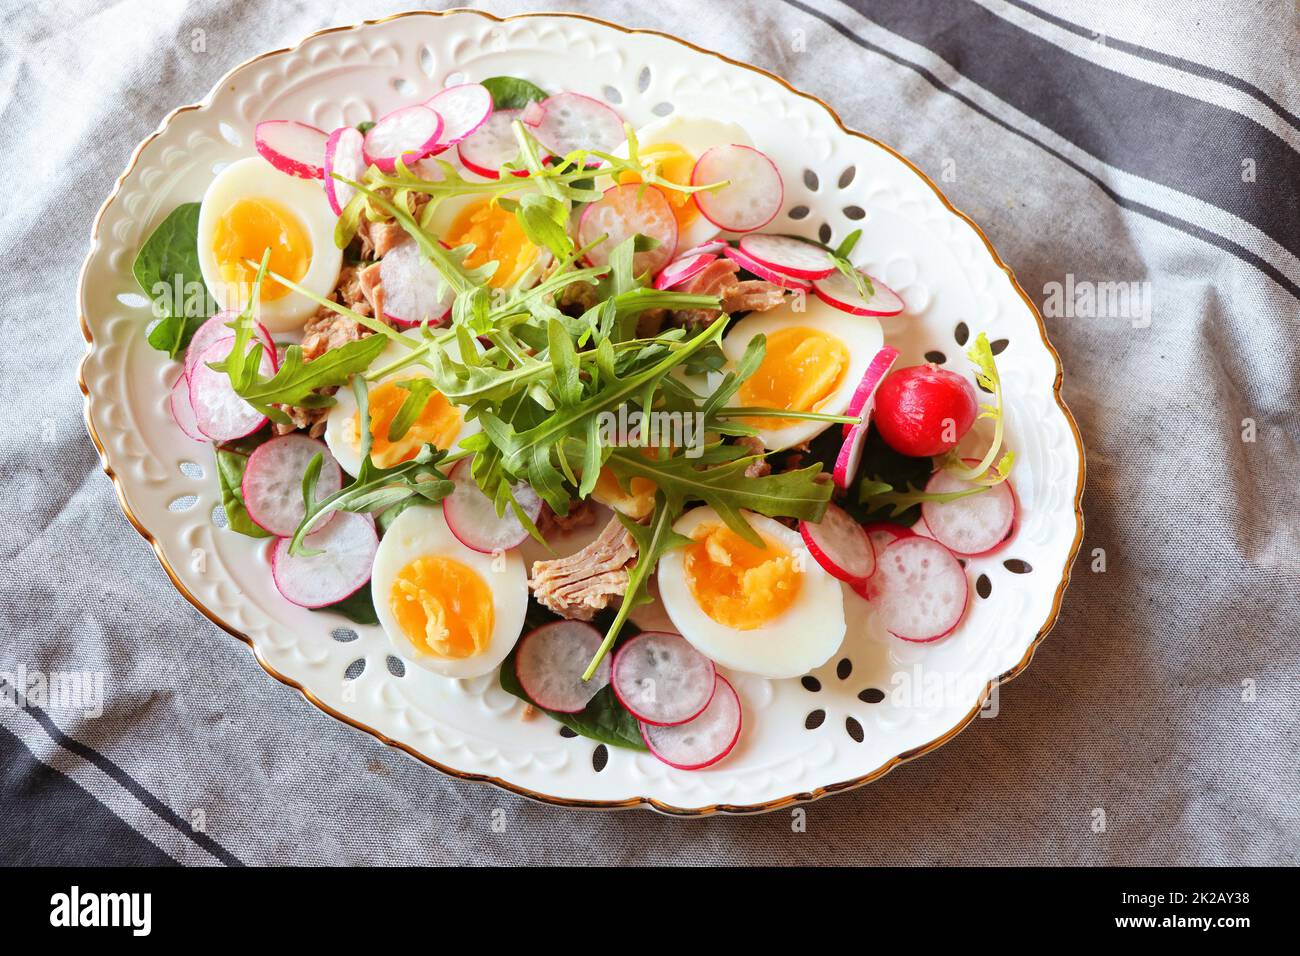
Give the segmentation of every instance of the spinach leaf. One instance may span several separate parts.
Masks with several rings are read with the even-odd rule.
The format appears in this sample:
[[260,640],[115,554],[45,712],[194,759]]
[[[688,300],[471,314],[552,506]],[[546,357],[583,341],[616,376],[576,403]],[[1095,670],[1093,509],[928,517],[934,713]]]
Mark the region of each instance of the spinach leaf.
[[[555,713],[539,707],[528,696],[519,683],[515,670],[516,646],[502,663],[499,673],[499,682],[502,689],[537,708],[579,735],[608,745],[643,751],[647,748],[640,734],[638,722],[619,702],[611,687],[605,686],[594,696],[583,711],[576,713]],[[558,620],[530,600],[525,633],[550,620]],[[624,640],[637,632],[637,628],[630,626]]]
[[[148,334],[149,344],[175,358],[185,348],[194,332],[211,313],[198,259],[197,230],[200,202],[181,204],[156,228],[138,252],[132,270],[138,284],[153,301],[155,314],[162,319]],[[191,289],[202,290],[203,295],[189,295]]]
[[375,625],[379,623],[373,600],[371,583],[367,582],[364,586],[347,598],[334,604],[312,609],[321,612],[332,612],[340,615],[356,623],[366,625]]
[[[923,488],[935,468],[933,459],[905,456],[889,447],[874,427],[869,430],[857,478],[874,480],[902,490],[913,487]],[[859,502],[856,492],[836,502],[860,522],[869,523],[886,521],[910,526],[920,519],[920,505],[914,505],[894,517],[891,506]],[[832,426],[810,443],[809,459],[823,461],[829,471],[843,440],[843,434],[839,426]],[[858,481],[852,480],[850,487],[856,489]]]
[[494,108],[499,110],[512,109],[522,109],[532,102],[547,99],[548,93],[529,81],[520,78],[507,76],[498,76],[483,80],[482,85],[487,88],[493,98]]
[[229,528],[238,533],[257,538],[270,537],[270,534],[255,524],[249,516],[244,504],[241,485],[248,458],[255,449],[272,436],[268,428],[251,436],[215,446],[216,463],[223,505],[226,513]]

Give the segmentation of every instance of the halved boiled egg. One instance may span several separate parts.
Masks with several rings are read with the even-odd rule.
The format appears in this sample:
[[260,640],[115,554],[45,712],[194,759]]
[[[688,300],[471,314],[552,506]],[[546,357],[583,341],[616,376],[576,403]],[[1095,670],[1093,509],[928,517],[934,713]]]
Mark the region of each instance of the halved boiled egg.
[[[796,296],[774,310],[751,314],[732,325],[720,344],[730,366],[740,359],[754,336],[766,335],[765,357],[756,372],[743,382],[729,404],[736,407],[753,407],[843,415],[870,363],[883,344],[883,332],[876,318],[846,314],[812,297]],[[809,440],[830,426],[827,422],[771,416],[744,420],[758,429],[757,436],[768,450],[781,450]]]
[[846,629],[841,585],[808,554],[799,533],[768,517],[741,512],[764,542],[759,548],[729,528],[712,508],[698,507],[686,513],[674,524],[674,531],[690,539],[691,543],[665,553],[657,567],[657,583],[664,609],[681,635],[706,656],[727,667],[770,678],[789,678],[804,674],[829,660],[842,643]]
[[448,528],[440,506],[414,506],[401,513],[381,539],[374,561],[371,586],[377,616],[394,647],[409,661],[443,676],[461,678],[486,674],[500,665],[522,633],[528,601],[528,586],[523,560],[517,551],[494,555],[473,551],[458,541]]
[[536,246],[527,238],[516,216],[491,198],[471,194],[442,200],[429,218],[429,230],[451,248],[472,244],[475,248],[465,259],[465,267],[475,268],[493,260],[499,265],[486,284],[495,289],[526,288],[536,283],[552,258],[548,250]]
[[[319,183],[279,172],[259,156],[233,162],[213,179],[201,202],[198,224],[198,259],[204,282],[223,309],[242,309],[248,302],[257,268],[266,250],[270,248],[269,269],[322,297],[329,297],[337,283],[343,256],[333,240],[336,219]],[[256,316],[272,333],[298,329],[317,309],[317,303],[268,277],[262,282]]]
[[[752,146],[753,142],[746,130],[737,124],[689,114],[674,114],[648,124],[636,133],[639,156],[643,163],[654,163],[659,177],[681,185],[690,185],[694,166],[702,154],[713,147],[732,144]],[[690,193],[667,189],[664,192],[668,199],[678,226],[678,251],[685,251],[718,235],[721,229],[703,216]],[[641,178],[631,172],[619,176],[619,183],[638,183]],[[626,156],[627,146],[622,146],[621,153]]]
[[[372,461],[381,468],[389,468],[413,458],[426,442],[443,449],[454,449],[462,438],[477,432],[480,427],[477,421],[466,423],[461,409],[436,391],[432,393],[415,421],[400,439],[390,440],[388,435],[390,425],[410,392],[399,384],[417,377],[429,377],[430,371],[423,365],[414,365],[393,372],[371,384],[367,392],[370,421]],[[361,466],[361,424],[355,394],[349,386],[335,392],[336,404],[331,408],[326,421],[325,440],[338,463],[348,474],[356,476]],[[380,369],[410,354],[411,349],[392,341],[371,366]],[[435,347],[443,349],[454,359],[460,360],[455,339]],[[422,343],[421,329],[412,329],[402,334],[414,344]]]

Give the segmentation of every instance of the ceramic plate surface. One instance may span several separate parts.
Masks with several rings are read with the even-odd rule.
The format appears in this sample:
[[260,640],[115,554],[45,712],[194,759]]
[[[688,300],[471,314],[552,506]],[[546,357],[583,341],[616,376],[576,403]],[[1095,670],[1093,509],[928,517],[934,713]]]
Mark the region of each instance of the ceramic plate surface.
[[[405,16],[316,34],[292,49],[261,55],[227,75],[202,104],[179,109],[140,147],[97,221],[80,288],[81,319],[89,346],[81,370],[87,421],[128,517],[149,540],[180,592],[215,622],[250,644],[262,666],[330,713],[458,777],[486,780],[544,800],[571,806],[646,806],[686,814],[770,809],[860,784],[952,737],[972,719],[993,687],[1021,671],[1055,618],[1081,534],[1082,445],[1059,395],[1060,367],[1037,313],[977,228],[954,209],[921,173],[889,148],[844,128],[826,106],[772,76],[657,34],[636,32],[580,17],[540,15],[500,21],[478,12]],[[144,341],[150,310],[131,277],[132,257],[152,228],[178,203],[197,200],[221,165],[252,154],[252,128],[260,119],[295,118],[327,130],[362,121],[456,83],[503,74],[523,76],[550,90],[576,90],[611,102],[635,127],[669,113],[699,113],[741,123],[785,174],[785,207],[770,229],[836,240],[863,224],[860,261],[904,297],[909,311],[884,322],[886,337],[911,365],[938,351],[955,370],[967,371],[962,342],[981,329],[998,344],[1022,514],[1018,533],[1009,550],[968,562],[973,606],[957,633],[933,645],[904,643],[878,632],[864,602],[848,594],[849,636],[832,661],[801,681],[735,677],[747,716],[741,740],[728,760],[704,772],[677,772],[648,756],[563,736],[553,721],[522,719],[523,704],[497,687],[495,677],[447,681],[395,659],[382,631],[288,605],[273,588],[267,545],[223,530],[212,451],[181,436],[167,413],[166,396],[180,369]]]

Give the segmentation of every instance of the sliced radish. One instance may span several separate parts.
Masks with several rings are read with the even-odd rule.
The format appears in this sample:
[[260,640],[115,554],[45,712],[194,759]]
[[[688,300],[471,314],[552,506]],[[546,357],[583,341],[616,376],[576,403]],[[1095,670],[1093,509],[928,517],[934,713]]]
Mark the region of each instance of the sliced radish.
[[521,114],[521,110],[502,110],[494,112],[474,133],[459,144],[458,155],[463,164],[472,171],[487,178],[498,178],[501,167],[515,159],[519,153],[519,145],[513,133],[512,124]]
[[873,286],[873,295],[869,298],[864,298],[860,295],[854,281],[837,271],[828,277],[813,281],[813,289],[818,298],[835,308],[851,314],[869,316],[891,316],[902,312],[905,307],[903,300],[874,276],[868,276]]
[[[241,488],[245,506],[252,521],[271,534],[282,537],[292,536],[306,515],[302,487],[303,477],[312,459],[319,454],[324,457],[316,490],[317,500],[336,493],[341,488],[341,470],[326,445],[322,442],[302,434],[292,433],[274,438],[257,447],[247,460]],[[339,513],[331,512],[329,520]]]
[[[188,379],[204,350],[213,343],[224,338],[232,337],[234,333],[230,326],[239,316],[239,312],[227,310],[216,314],[204,322],[193,334],[185,355],[184,374]],[[274,358],[276,351],[271,335],[261,323],[254,323],[254,333],[263,344],[266,352]]]
[[[902,538],[915,536],[915,532],[910,528],[891,522],[875,522],[862,526],[872,544],[874,553],[877,558],[877,569],[879,565],[878,560],[886,548],[896,540]],[[865,599],[871,600],[871,579],[851,585],[854,591]]]
[[842,508],[831,503],[820,523],[800,521],[799,530],[809,551],[820,566],[837,579],[853,584],[859,584],[874,573],[876,563],[874,547],[866,532],[858,522]]
[[448,317],[454,298],[454,291],[444,283],[436,266],[422,255],[415,241],[408,238],[399,243],[384,256],[380,264],[380,276],[384,292],[384,313],[389,319],[402,326],[416,326],[427,320],[430,325],[439,325]]
[[858,472],[872,416],[874,394],[898,357],[898,350],[885,345],[874,357],[850,401],[847,414],[861,416],[861,421],[855,424],[846,425],[847,431],[835,463],[832,477],[837,487],[847,489]]
[[277,169],[290,175],[306,179],[321,179],[324,175],[327,135],[321,129],[296,121],[277,120],[261,122],[255,125],[254,140],[256,151]]
[[[888,374],[899,356],[898,350],[889,346],[883,346],[873,359],[851,398],[845,414],[849,416],[862,416],[864,422],[868,421],[874,408],[874,397],[881,383]],[[855,425],[845,424],[842,432],[846,438]]]
[[324,185],[328,201],[335,215],[340,215],[356,193],[356,187],[334,178],[334,173],[358,183],[368,167],[364,154],[364,137],[356,128],[348,126],[337,129],[330,134],[325,149]]
[[701,253],[691,256],[678,259],[670,263],[661,270],[655,279],[653,287],[657,290],[665,290],[684,284],[699,275],[707,266],[718,258],[715,254]]
[[612,667],[611,682],[616,696],[632,715],[648,725],[667,726],[685,723],[700,715],[713,697],[717,683],[715,665],[681,636],[673,633],[646,631],[628,640],[615,655]]
[[520,111],[520,119],[524,124],[534,128],[540,125],[545,116],[545,109],[540,101],[535,100],[530,102]]
[[168,401],[169,409],[174,420],[183,433],[196,441],[205,443],[209,440],[198,428],[196,416],[189,395],[189,383],[186,375],[182,373],[171,388]]
[[729,754],[738,740],[742,724],[742,712],[738,696],[730,683],[718,674],[716,689],[709,703],[701,714],[688,722],[671,726],[658,726],[640,721],[640,730],[647,747],[654,756],[670,766],[684,770],[702,769],[716,763]]
[[[235,340],[232,335],[218,340],[207,347],[200,356],[189,377],[190,400],[194,410],[197,428],[208,438],[215,441],[228,441],[243,437],[259,429],[267,419],[235,392],[226,373],[213,370],[209,364],[224,360],[230,352]],[[275,367],[274,353],[263,349],[258,369],[264,377],[273,374]]]
[[925,642],[936,640],[950,633],[960,621],[968,604],[969,586],[964,569],[953,554],[939,542],[918,535],[899,539],[887,546],[879,557],[877,570],[871,579],[868,591],[886,629],[896,636],[908,641]]
[[388,173],[394,172],[398,157],[408,166],[432,153],[439,144],[444,122],[437,112],[423,105],[416,105],[398,109],[381,118],[363,137],[363,149],[365,161]]
[[697,206],[709,221],[723,229],[734,232],[748,232],[765,226],[777,215],[783,202],[784,190],[782,178],[775,164],[763,153],[751,147],[733,144],[712,147],[700,156],[692,172],[692,185],[698,186],[727,181],[728,185],[715,190],[692,194]]
[[325,527],[306,536],[304,546],[311,554],[289,555],[290,538],[279,539],[272,553],[272,572],[276,587],[287,600],[302,607],[317,608],[337,603],[352,595],[370,580],[372,564],[379,544],[373,519],[366,515],[339,511]]
[[[443,512],[448,526],[454,536],[463,544],[473,550],[489,554],[518,547],[530,534],[512,508],[508,506],[503,514],[498,517],[494,502],[481,491],[472,476],[471,459],[464,459],[453,468],[448,477],[455,485],[455,489],[443,502]],[[525,481],[512,485],[512,494],[522,510],[534,524],[541,514],[542,501]]]
[[836,270],[826,250],[811,242],[788,236],[764,234],[749,234],[740,239],[739,248],[751,257],[769,268],[788,276],[809,280],[822,279]]
[[694,255],[707,254],[713,254],[715,255],[723,253],[728,244],[724,240],[715,239],[706,241],[687,250],[681,251],[678,255],[678,259],[685,259]]
[[[963,556],[979,556],[995,551],[1009,540],[1015,523],[1017,511],[1016,497],[1008,479],[984,491],[949,502],[926,501],[922,503],[922,514],[925,526],[934,538],[957,554]],[[965,490],[977,486],[941,468],[933,474],[925,489],[927,493],[940,494]],[[977,464],[973,459],[967,464]]]
[[557,621],[537,628],[523,637],[517,647],[515,661],[516,675],[523,690],[536,705],[546,710],[559,713],[575,713],[583,710],[594,695],[609,683],[611,666],[608,654],[601,662],[591,680],[583,681],[582,676],[603,641],[601,633],[589,623],[575,621]]
[[[607,105],[583,94],[564,92],[550,97],[540,103],[541,117],[534,123],[530,117],[524,118],[532,127],[533,136],[550,152],[561,157],[579,149],[610,152],[626,140],[622,117]],[[531,116],[536,117],[538,112],[532,111]]]
[[656,273],[672,260],[678,237],[677,225],[669,201],[657,187],[638,184],[625,184],[612,187],[604,192],[602,199],[587,206],[580,218],[578,230],[579,245],[586,246],[605,235],[605,241],[587,253],[588,262],[595,267],[607,266],[610,253],[622,242],[632,236],[640,234],[656,239],[660,243],[656,248],[635,254],[633,271],[638,275]]
[[426,101],[425,106],[438,114],[443,122],[437,152],[458,144],[477,131],[493,114],[493,99],[487,88],[478,83],[465,83],[445,89]]
[[772,269],[750,256],[741,249],[734,247],[726,247],[724,254],[742,268],[765,280],[787,289],[809,291],[812,287],[812,283],[807,280],[783,274]]

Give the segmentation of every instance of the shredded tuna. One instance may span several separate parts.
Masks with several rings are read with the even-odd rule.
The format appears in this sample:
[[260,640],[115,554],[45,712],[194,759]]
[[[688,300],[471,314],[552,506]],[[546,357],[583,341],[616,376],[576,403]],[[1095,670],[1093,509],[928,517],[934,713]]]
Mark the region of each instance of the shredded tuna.
[[550,531],[565,533],[575,529],[590,526],[595,522],[596,514],[591,501],[585,499],[571,502],[568,514],[561,516],[554,512],[549,505],[544,505],[539,522],[539,529],[544,535]]
[[[362,215],[358,227],[357,236],[361,244],[361,259],[366,260],[382,258],[406,236],[405,229],[395,221],[390,219],[373,222]],[[413,216],[417,217],[430,198],[426,193],[411,193],[409,201],[409,210]],[[390,190],[381,190],[379,194],[391,200],[392,196]]]
[[384,293],[381,275],[381,267],[379,263],[375,263],[360,270],[358,274],[358,281],[359,289],[369,307],[369,315],[384,317]]
[[[703,271],[681,287],[681,291],[691,294],[718,296],[721,302],[721,310],[730,313],[749,311],[765,311],[778,307],[784,300],[785,290],[774,283],[758,279],[741,281],[737,278],[738,266],[732,259],[720,258],[709,264]],[[711,321],[718,316],[719,310],[679,310],[673,313],[673,320],[680,325],[691,325]]]
[[591,544],[572,555],[556,559],[534,562],[529,584],[537,601],[555,613],[569,619],[590,620],[596,612],[605,608],[613,597],[623,596],[628,586],[629,569],[638,554],[635,541],[615,516]]
[[[762,442],[757,436],[741,436],[736,439],[736,443],[745,449],[749,455],[761,456],[766,453]],[[759,457],[748,465],[744,472],[744,476],[750,478],[767,476],[771,473],[771,467],[766,458]]]

